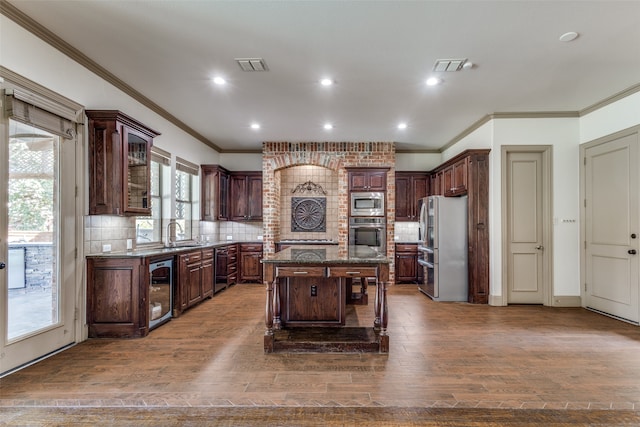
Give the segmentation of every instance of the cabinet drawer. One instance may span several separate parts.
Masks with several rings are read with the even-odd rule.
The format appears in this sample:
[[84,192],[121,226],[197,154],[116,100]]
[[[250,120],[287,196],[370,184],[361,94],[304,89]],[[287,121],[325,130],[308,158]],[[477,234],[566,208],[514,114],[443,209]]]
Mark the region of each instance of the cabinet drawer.
[[276,277],[325,277],[325,267],[276,267]]
[[263,248],[262,245],[258,244],[240,244],[240,251],[243,252],[262,252]]
[[193,251],[195,252],[190,252],[186,254],[181,255],[181,259],[185,261],[185,262],[192,263],[196,262],[201,261],[202,257],[202,255],[201,251]]
[[413,244],[396,244],[396,252],[404,252],[417,253],[417,245]]
[[203,249],[202,252],[202,259],[208,259],[213,258],[214,250],[212,249]]
[[377,267],[328,267],[328,277],[377,277]]

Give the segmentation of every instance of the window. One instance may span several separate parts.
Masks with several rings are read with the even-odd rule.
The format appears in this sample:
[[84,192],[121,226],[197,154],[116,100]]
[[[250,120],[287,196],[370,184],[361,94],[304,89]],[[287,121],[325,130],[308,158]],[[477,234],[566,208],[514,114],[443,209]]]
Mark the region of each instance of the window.
[[163,201],[170,192],[165,183],[167,174],[170,173],[170,154],[153,146],[151,153],[150,172],[150,190],[151,216],[138,216],[136,219],[136,244],[140,245],[149,244],[155,244],[163,242],[163,230],[162,223]]
[[192,240],[192,223],[196,190],[196,186],[194,178],[198,176],[198,166],[180,158],[176,159],[176,178],[175,182],[176,208],[175,217],[177,225],[176,230],[176,240]]

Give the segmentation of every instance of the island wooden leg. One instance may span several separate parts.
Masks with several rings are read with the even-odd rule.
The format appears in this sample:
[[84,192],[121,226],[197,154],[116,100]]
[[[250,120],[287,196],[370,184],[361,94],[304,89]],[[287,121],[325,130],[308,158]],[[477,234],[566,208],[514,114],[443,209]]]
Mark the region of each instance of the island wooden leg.
[[264,338],[264,349],[265,353],[272,353],[274,350],[274,341],[275,341],[273,325],[273,283],[267,280],[266,282],[265,280],[266,290],[265,323],[266,327]]
[[273,283],[273,290],[274,288],[273,297],[273,313],[274,319],[273,318],[274,328],[278,330],[281,329],[281,314],[280,293],[278,279],[276,278]]
[[381,283],[376,277],[376,289],[374,307],[375,318],[374,319],[374,330],[378,331],[380,329],[381,321],[380,314],[381,316],[380,304],[381,300],[380,295],[381,287]]
[[380,323],[381,321],[379,334],[380,342],[380,353],[389,353],[389,337],[387,333],[388,315],[387,295],[387,291],[386,282],[380,282],[379,286],[381,287],[380,296]]

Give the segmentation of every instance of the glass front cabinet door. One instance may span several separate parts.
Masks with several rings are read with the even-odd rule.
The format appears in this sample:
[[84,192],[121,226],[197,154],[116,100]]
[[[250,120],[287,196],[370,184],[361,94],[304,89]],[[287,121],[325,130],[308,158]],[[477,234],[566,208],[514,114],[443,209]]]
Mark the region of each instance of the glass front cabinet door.
[[123,145],[126,149],[126,153],[123,157],[125,161],[126,179],[122,181],[124,186],[123,193],[127,195],[124,199],[124,209],[125,213],[150,214],[149,193],[150,195],[150,150],[152,142],[151,138],[126,126],[122,126],[124,142]]
[[94,215],[102,214],[115,215],[147,215],[151,214],[150,191],[150,151],[154,140],[152,139],[160,134],[128,116],[116,110],[86,110],[89,121],[89,214]]

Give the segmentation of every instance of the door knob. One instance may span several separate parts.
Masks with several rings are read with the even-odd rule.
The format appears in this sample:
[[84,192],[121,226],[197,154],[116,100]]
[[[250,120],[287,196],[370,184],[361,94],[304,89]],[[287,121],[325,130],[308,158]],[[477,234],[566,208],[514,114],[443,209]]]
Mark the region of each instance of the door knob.
[[6,266],[7,265],[3,262],[0,262],[0,270],[5,268]]
[[637,237],[636,233],[633,233],[629,236],[633,239],[635,239]]
[[535,247],[535,249],[540,250],[544,249],[543,248],[543,246],[541,245],[539,245]]
[[629,251],[628,249],[628,254],[634,255],[638,252],[634,249],[630,249]]

